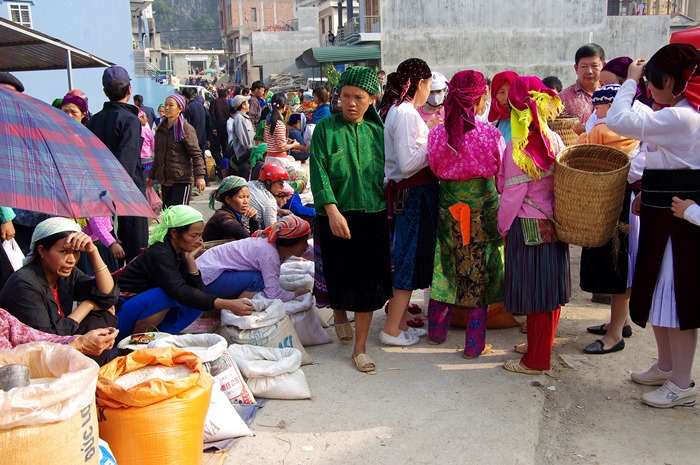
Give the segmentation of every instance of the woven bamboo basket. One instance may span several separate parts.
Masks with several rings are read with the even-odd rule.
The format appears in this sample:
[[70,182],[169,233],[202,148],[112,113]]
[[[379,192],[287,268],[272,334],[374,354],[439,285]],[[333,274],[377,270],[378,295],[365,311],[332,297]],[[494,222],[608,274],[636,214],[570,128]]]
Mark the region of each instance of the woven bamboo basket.
[[549,127],[560,136],[562,140],[567,147],[577,144],[578,139],[578,135],[573,131],[573,127],[576,122],[578,122],[578,118],[572,117],[560,117],[548,122]]
[[560,241],[585,247],[600,247],[611,239],[622,209],[627,177],[630,165],[629,158],[625,152],[614,148],[595,144],[581,144],[564,149],[557,158],[554,176],[554,215],[557,237]]
[[216,175],[216,163],[213,157],[209,156],[205,156],[205,164],[208,178],[212,181],[216,180],[217,176]]

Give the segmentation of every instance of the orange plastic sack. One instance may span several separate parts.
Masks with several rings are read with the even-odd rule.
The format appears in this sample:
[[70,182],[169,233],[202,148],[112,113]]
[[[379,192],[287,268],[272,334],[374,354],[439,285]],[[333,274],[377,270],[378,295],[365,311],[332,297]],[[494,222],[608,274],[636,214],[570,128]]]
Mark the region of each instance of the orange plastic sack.
[[[123,357],[119,357],[101,368],[98,374],[97,391],[98,416],[100,437],[109,443],[119,465],[186,465],[199,464],[202,459],[203,433],[212,390],[212,378],[203,368],[200,360],[196,355],[182,349],[167,347],[165,348],[140,350]],[[193,371],[190,376],[169,381],[154,379],[147,380],[128,389],[119,386],[114,381],[125,374],[143,367],[157,365],[170,366],[183,365]]]

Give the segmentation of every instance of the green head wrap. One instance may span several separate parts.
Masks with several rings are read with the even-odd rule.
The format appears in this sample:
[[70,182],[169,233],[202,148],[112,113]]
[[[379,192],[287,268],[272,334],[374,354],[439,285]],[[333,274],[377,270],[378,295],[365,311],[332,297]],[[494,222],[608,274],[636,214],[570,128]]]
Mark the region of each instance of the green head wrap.
[[377,76],[377,72],[372,68],[363,66],[354,66],[349,68],[348,68],[341,74],[337,88],[339,89],[346,85],[358,87],[364,90],[373,96],[379,93],[380,89],[379,84],[379,80]]
[[267,143],[263,143],[252,147],[250,153],[250,163],[253,168],[257,163],[259,161],[263,160],[268,148]]
[[57,98],[53,100],[52,105],[53,107],[58,108],[60,109],[60,105],[63,100],[63,98]]
[[159,242],[164,242],[169,230],[170,229],[190,225],[199,222],[203,222],[203,218],[202,214],[192,207],[185,205],[174,205],[163,210],[159,217],[159,224],[154,228],[148,241],[149,246]]
[[224,200],[223,195],[235,188],[240,187],[246,187],[247,183],[245,179],[241,177],[232,175],[233,176],[228,176],[222,180],[220,185],[218,189],[212,192],[209,197],[209,209],[215,209],[215,201],[223,202]]
[[273,93],[275,92],[269,91],[266,97],[266,101],[269,102],[270,102],[273,96],[276,95]]

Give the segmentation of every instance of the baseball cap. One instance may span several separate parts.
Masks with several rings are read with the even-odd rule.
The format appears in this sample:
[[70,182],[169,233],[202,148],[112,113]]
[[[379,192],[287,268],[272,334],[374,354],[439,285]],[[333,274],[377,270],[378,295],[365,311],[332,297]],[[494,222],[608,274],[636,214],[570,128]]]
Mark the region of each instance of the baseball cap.
[[237,95],[233,98],[232,105],[235,109],[236,108],[240,107],[244,102],[250,100],[250,96]]
[[124,86],[129,86],[131,79],[127,71],[123,67],[114,65],[115,66],[111,66],[104,71],[102,79],[103,88],[107,90],[118,90],[118,87],[113,87],[112,84],[113,82],[117,82]]

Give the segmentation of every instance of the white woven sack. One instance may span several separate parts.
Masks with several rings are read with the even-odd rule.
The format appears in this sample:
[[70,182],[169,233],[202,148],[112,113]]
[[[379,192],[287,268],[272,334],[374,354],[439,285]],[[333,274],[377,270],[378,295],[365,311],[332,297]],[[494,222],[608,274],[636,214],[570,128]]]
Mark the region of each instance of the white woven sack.
[[299,289],[306,289],[311,290],[313,289],[314,281],[313,276],[306,274],[300,274],[294,273],[292,274],[285,274],[281,275],[279,279],[281,288],[287,291],[293,292]]
[[267,327],[273,325],[285,316],[285,309],[282,300],[260,299],[252,299],[251,302],[254,308],[253,314],[246,316],[239,316],[228,310],[221,310],[221,325],[234,326],[240,329],[253,329]]
[[304,374],[301,368],[301,352],[296,349],[290,348],[281,349],[234,344],[230,346],[228,350],[243,374],[247,379],[248,385],[255,395],[272,399],[310,399],[310,391]]
[[215,360],[221,356],[228,346],[226,339],[220,335],[207,333],[208,334],[195,334],[173,335],[153,341],[148,344],[148,348],[159,348],[171,346],[185,349],[199,356],[202,362],[210,362]]
[[221,389],[219,382],[214,378],[212,393],[204,427],[204,443],[245,436],[253,436],[253,434],[246,424],[242,419]]

